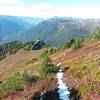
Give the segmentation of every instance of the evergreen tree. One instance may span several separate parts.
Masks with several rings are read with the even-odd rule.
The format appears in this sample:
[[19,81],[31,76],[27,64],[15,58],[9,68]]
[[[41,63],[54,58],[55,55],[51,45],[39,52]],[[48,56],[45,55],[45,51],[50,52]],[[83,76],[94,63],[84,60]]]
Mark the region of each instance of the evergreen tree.
[[89,40],[94,41],[100,40],[100,29],[98,27],[96,31],[97,32],[95,32],[91,35],[90,36]]
[[51,72],[52,72],[53,68],[53,65],[51,64],[51,60],[48,55],[47,51],[44,51],[42,54],[42,63],[39,67],[39,74],[40,78],[45,78],[48,73]]
[[75,50],[79,49],[81,47],[82,43],[81,39],[77,39],[74,44],[73,43],[72,49]]

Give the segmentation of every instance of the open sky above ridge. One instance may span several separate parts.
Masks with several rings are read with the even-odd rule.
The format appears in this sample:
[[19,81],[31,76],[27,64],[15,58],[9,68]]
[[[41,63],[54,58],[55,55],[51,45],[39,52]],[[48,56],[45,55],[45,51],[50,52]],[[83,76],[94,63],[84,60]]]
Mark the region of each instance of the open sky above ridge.
[[100,18],[100,12],[99,14],[100,8],[100,0],[0,0],[0,15],[5,15],[22,16],[29,16],[38,17],[47,18],[57,16],[75,17],[82,18]]

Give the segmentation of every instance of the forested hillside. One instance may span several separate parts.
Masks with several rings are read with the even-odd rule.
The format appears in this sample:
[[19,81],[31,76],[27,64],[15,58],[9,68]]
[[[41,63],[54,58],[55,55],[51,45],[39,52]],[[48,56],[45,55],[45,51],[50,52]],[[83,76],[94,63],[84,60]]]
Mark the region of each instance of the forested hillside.
[[[38,24],[37,26],[29,28],[29,29],[23,32],[21,33],[23,34],[18,35],[16,38],[19,40],[26,41],[30,41],[34,39],[42,38],[43,39],[48,43],[52,43],[53,45],[57,45],[65,43],[64,42],[73,38],[77,38],[83,36],[87,36],[92,32],[93,32],[98,28],[96,27],[100,27],[100,20],[84,19],[85,20],[76,18],[59,17],[53,17],[55,18],[51,18],[44,21]],[[24,38],[21,38],[22,37]]]

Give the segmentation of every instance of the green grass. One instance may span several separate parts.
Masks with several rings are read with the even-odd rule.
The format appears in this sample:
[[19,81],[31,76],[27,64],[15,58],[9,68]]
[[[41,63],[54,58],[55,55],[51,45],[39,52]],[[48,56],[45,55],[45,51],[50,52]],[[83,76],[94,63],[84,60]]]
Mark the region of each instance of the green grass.
[[28,71],[21,71],[23,72],[19,72],[5,80],[4,82],[0,84],[0,92],[3,93],[8,92],[21,91],[25,89],[23,88],[25,88],[30,85],[31,85],[34,80],[34,78],[32,74],[27,72]]

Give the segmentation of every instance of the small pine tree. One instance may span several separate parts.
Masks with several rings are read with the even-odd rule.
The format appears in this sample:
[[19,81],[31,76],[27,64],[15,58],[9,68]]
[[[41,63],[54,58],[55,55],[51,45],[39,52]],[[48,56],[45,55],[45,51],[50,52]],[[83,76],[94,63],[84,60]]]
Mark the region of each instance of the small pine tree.
[[46,51],[42,53],[42,63],[39,67],[39,74],[40,78],[45,78],[48,73],[51,72],[52,68],[53,70],[53,65],[51,63],[51,59],[49,57],[47,52]]
[[91,36],[90,34],[89,40],[94,41],[100,40],[100,29],[98,27],[96,31],[97,32],[94,32]]
[[80,48],[82,44],[82,41],[79,39],[77,39],[73,45],[72,48],[74,50],[76,50]]

